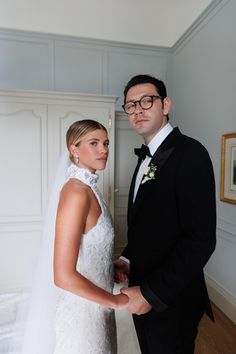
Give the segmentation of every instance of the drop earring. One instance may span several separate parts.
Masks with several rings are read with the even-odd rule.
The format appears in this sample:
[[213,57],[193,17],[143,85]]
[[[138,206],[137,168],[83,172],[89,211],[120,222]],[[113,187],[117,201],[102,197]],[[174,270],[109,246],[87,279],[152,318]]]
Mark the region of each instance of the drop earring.
[[79,158],[77,154],[76,156],[75,154],[74,159],[75,164],[78,164],[79,160]]

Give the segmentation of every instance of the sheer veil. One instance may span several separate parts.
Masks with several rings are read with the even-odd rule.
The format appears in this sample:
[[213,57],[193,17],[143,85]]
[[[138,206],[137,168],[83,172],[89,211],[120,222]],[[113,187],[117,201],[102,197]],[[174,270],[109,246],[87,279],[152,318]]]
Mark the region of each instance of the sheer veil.
[[30,297],[29,308],[26,321],[26,326],[24,332],[22,348],[20,352],[22,354],[52,354],[54,346],[55,338],[53,327],[54,316],[57,300],[57,293],[53,278],[53,260],[54,238],[55,220],[60,191],[66,180],[66,171],[70,163],[68,150],[61,156],[54,183],[52,187],[46,213],[45,214],[43,230],[37,265],[35,272],[31,296]]

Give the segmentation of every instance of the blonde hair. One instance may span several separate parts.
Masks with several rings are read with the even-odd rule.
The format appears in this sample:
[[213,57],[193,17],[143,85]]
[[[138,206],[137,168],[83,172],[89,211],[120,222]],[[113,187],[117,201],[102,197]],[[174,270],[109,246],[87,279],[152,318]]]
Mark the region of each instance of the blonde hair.
[[[69,151],[70,152],[70,146],[73,144],[77,146],[79,146],[80,143],[83,137],[88,133],[98,129],[102,129],[103,130],[107,133],[107,129],[100,123],[98,121],[92,120],[81,120],[75,122],[71,125],[67,131],[66,136],[66,141],[67,147]],[[69,158],[73,163],[73,157],[71,153],[70,153]]]

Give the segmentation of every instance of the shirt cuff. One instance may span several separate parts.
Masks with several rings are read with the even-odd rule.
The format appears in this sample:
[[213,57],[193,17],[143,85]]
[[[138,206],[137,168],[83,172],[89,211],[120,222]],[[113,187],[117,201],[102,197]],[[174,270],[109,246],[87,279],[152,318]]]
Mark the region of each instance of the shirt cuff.
[[123,256],[121,256],[118,258],[124,261],[129,264],[130,264],[130,260]]

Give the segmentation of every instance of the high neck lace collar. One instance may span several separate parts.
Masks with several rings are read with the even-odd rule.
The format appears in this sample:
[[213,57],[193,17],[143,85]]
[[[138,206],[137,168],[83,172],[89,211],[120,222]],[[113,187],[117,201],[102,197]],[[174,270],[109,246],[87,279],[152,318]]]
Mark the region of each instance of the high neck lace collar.
[[91,187],[92,187],[96,184],[99,177],[97,174],[93,173],[87,169],[78,167],[73,163],[68,167],[67,173],[67,177],[68,179],[72,178],[76,178],[80,180],[84,183]]

